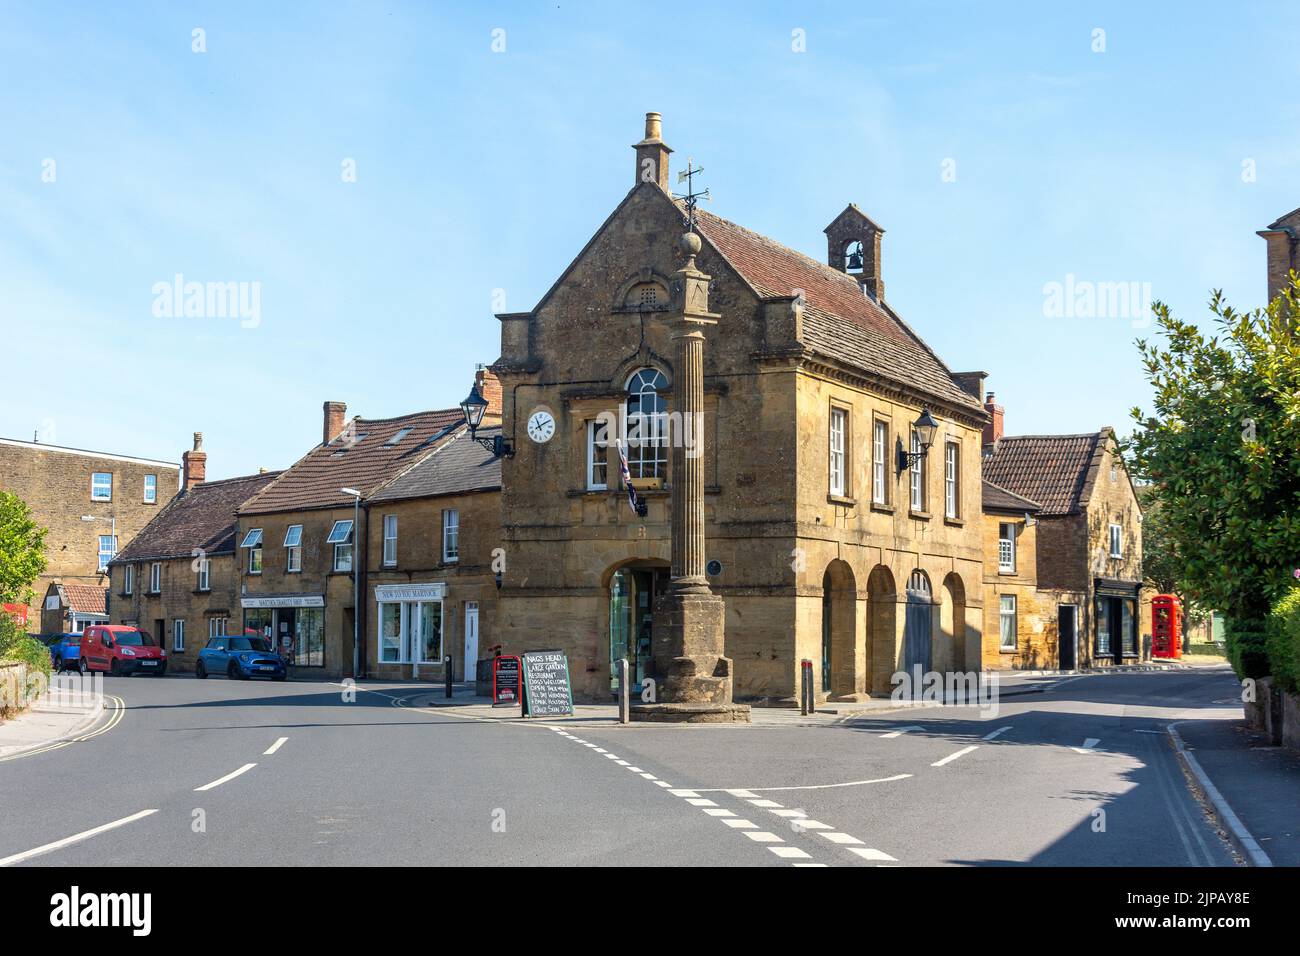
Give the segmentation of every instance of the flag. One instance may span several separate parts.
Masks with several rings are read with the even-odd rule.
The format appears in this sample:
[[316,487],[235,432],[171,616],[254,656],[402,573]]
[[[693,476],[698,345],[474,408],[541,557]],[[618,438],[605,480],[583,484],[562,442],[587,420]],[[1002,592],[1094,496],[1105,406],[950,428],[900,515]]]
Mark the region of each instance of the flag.
[[630,469],[622,441],[617,441],[617,446],[620,458],[620,469],[621,479],[627,491],[629,505],[635,514],[642,516],[641,507],[637,493],[631,482]]

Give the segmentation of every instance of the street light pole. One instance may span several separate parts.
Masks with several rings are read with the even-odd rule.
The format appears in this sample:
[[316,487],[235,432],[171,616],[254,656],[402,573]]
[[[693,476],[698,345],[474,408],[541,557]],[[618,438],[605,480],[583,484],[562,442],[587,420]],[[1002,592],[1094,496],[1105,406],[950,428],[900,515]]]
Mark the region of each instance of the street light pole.
[[361,605],[360,582],[360,560],[361,532],[359,518],[360,491],[349,488],[341,488],[342,493],[352,496],[354,500],[353,547],[352,571],[354,579],[354,618],[353,679],[356,680],[359,676],[360,655],[359,646],[359,634]]

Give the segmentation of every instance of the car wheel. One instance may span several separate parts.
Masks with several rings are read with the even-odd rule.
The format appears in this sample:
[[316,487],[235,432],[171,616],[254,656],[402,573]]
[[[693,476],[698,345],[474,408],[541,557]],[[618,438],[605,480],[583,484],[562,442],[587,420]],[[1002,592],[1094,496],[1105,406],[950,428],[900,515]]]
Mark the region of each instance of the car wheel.
[[236,680],[240,679],[240,674],[237,666],[232,660],[227,667],[227,677],[231,680]]
[[166,665],[162,665],[156,673],[159,678],[164,677],[166,673]]
[[281,682],[286,680],[287,675],[285,674],[274,675],[273,680],[277,682]]
[[88,674],[89,670],[88,662],[86,658],[83,657],[79,659],[78,666],[78,672],[83,676]]
[[109,674],[116,677],[120,675],[120,666],[119,661],[115,658],[110,663]]
[[206,679],[207,675],[206,669],[201,659],[196,664],[195,674],[197,679]]

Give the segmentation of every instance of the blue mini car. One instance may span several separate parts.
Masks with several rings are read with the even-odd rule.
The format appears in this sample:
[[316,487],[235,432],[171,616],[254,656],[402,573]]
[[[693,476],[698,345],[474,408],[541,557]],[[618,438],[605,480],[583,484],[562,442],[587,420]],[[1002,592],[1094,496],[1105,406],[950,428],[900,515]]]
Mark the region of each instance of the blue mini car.
[[66,669],[78,669],[81,653],[80,645],[82,634],[78,633],[54,634],[42,635],[40,639],[45,643],[49,650],[54,671],[58,673]]
[[211,638],[200,652],[196,666],[196,677],[203,680],[210,674],[224,674],[231,679],[249,679],[255,677],[267,677],[281,682],[287,678],[287,669],[283,660],[271,650],[269,642],[264,638],[253,636],[223,636]]

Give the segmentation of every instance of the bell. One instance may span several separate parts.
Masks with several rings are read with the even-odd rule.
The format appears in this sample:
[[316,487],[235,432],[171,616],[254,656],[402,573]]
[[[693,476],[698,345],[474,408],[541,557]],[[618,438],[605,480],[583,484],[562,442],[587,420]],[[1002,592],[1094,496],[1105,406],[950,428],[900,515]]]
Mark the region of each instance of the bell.
[[863,267],[863,257],[861,251],[856,249],[848,256],[847,269],[853,271],[861,271]]

